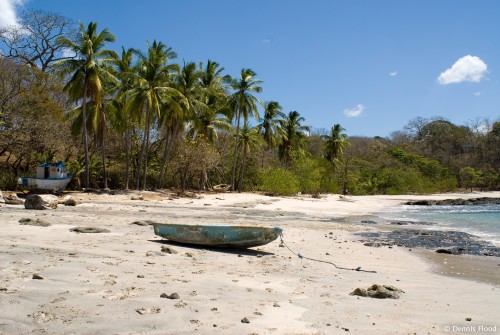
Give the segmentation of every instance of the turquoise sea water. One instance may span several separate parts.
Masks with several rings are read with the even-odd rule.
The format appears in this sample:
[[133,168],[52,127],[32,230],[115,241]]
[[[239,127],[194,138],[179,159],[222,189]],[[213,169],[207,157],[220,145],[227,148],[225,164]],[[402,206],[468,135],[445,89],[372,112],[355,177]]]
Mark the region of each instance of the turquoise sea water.
[[388,210],[381,214],[382,217],[389,220],[402,220],[435,223],[426,227],[426,229],[449,230],[454,230],[466,232],[475,235],[500,247],[500,205],[478,205],[456,206],[418,206],[402,205]]

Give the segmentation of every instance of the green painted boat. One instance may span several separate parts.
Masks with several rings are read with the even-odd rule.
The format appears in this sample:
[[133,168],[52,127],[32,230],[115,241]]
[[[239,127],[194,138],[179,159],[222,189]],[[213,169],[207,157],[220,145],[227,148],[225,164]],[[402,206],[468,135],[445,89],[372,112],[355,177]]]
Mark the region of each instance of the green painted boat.
[[281,233],[281,229],[277,227],[273,228],[240,226],[220,226],[198,225],[170,224],[154,223],[154,234],[175,242],[200,245],[214,247],[223,247],[246,248],[264,245],[276,240]]

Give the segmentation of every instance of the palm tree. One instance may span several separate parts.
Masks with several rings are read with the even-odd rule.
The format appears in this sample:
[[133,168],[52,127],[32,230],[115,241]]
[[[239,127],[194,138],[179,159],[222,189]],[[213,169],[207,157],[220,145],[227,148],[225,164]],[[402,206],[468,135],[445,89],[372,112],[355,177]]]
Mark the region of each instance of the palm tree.
[[178,135],[185,121],[193,116],[199,110],[207,109],[202,100],[202,91],[198,83],[199,75],[195,63],[191,62],[183,65],[182,69],[177,69],[177,72],[174,76],[173,87],[180,93],[174,98],[168,100],[167,107],[163,116],[163,124],[168,128],[162,164],[158,181],[158,187],[162,187],[163,178],[174,142]]
[[260,119],[259,130],[267,145],[269,149],[273,148],[276,144],[276,130],[279,125],[280,120],[286,117],[284,113],[282,112],[282,108],[279,103],[275,101],[271,101],[264,104],[264,116]]
[[111,102],[111,108],[114,108],[115,113],[111,114],[115,117],[111,120],[115,129],[119,132],[125,134],[125,158],[126,162],[125,173],[125,189],[129,190],[130,172],[131,139],[132,135],[132,122],[135,115],[129,113],[130,111],[125,108],[128,98],[127,91],[131,89],[133,82],[130,74],[133,72],[133,68],[132,64],[134,53],[134,49],[130,48],[126,50],[123,46],[120,59],[116,63],[115,75],[119,78],[120,82],[116,87],[116,93],[115,98]]
[[279,120],[280,126],[279,130],[280,136],[280,143],[278,149],[279,157],[282,163],[282,165],[285,169],[289,168],[293,153],[296,152],[302,155],[305,145],[305,140],[310,127],[301,125],[301,122],[306,120],[296,111],[291,111],[285,120]]
[[346,130],[339,124],[335,124],[331,129],[329,135],[324,136],[325,140],[325,155],[327,159],[333,166],[334,170],[336,169],[340,162],[340,157],[343,153],[345,149],[349,144],[346,139],[347,139],[347,135],[341,132]]
[[259,138],[259,131],[258,126],[252,128],[246,121],[241,129],[241,132],[238,145],[239,145],[242,155],[242,164],[240,173],[239,178],[238,186],[238,190],[241,191],[243,186],[243,179],[245,170],[246,162],[246,158],[250,151],[253,147],[257,146]]
[[[335,124],[330,130],[330,134],[324,136],[325,140],[325,156],[332,165],[334,173],[338,168],[342,161],[340,157],[343,153],[346,147],[350,145],[347,141],[347,135],[342,132],[346,130],[339,124]],[[343,173],[343,194],[346,195],[348,194],[347,187],[347,162],[346,162]]]
[[266,150],[262,150],[262,169],[264,166],[264,160],[266,151],[268,152],[276,146],[277,136],[277,129],[279,126],[279,121],[286,117],[284,113],[282,112],[282,108],[279,103],[274,101],[264,103],[264,114],[260,121],[261,122],[258,126],[261,134],[266,144]]
[[257,105],[261,102],[252,94],[262,92],[262,88],[258,85],[263,81],[255,79],[256,73],[249,69],[242,69],[239,80],[233,80],[230,86],[234,91],[229,100],[230,105],[233,115],[236,120],[236,126],[232,173],[231,190],[234,191],[236,186],[236,174],[237,152],[237,147],[239,139],[240,123],[242,116],[245,123],[251,113],[255,118],[259,117]]
[[137,166],[136,186],[140,190],[141,165],[143,167],[143,189],[146,189],[148,163],[147,156],[149,142],[151,122],[152,116],[160,114],[160,106],[167,95],[178,95],[178,91],[171,87],[171,73],[177,67],[172,64],[168,64],[168,60],[176,58],[176,53],[164,44],[155,40],[151,45],[148,42],[148,50],[146,54],[134,49],[134,53],[138,55],[139,59],[137,73],[130,73],[134,80],[133,88],[127,91],[129,99],[126,106],[127,110],[137,113],[144,113],[144,129],[138,167]]
[[62,60],[54,64],[59,73],[62,78],[70,77],[63,89],[69,96],[68,103],[75,103],[82,100],[82,127],[84,146],[85,168],[85,186],[89,187],[90,180],[87,123],[87,98],[95,103],[96,108],[102,108],[102,100],[103,82],[114,78],[109,71],[109,66],[117,57],[114,51],[103,49],[107,43],[115,41],[115,37],[106,29],[97,34],[97,23],[89,22],[87,29],[80,22],[80,31],[77,40],[73,41],[66,37],[62,36],[57,39],[57,44],[65,48],[71,49],[76,55],[76,58]]

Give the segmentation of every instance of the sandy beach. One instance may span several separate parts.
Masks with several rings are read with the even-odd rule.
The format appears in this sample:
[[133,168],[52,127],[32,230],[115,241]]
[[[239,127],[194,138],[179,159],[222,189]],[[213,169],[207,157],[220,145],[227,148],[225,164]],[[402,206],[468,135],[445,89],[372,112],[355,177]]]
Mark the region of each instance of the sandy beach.
[[[369,247],[362,244],[354,233],[379,229],[375,226],[356,224],[360,217],[372,217],[385,208],[410,200],[485,197],[500,197],[500,192],[409,196],[370,196],[342,198],[332,194],[318,199],[306,197],[274,197],[245,193],[196,194],[192,197],[179,197],[173,194],[149,192],[120,192],[116,194],[65,193],[80,203],[75,206],[60,205],[54,210],[26,210],[23,206],[0,204],[0,334],[366,334],[500,334],[500,291],[499,258],[444,255],[424,250],[412,250],[402,247]],[[278,226],[283,229],[286,245],[293,251],[322,262],[297,257],[277,240],[261,247],[244,250],[210,249],[171,243],[155,235],[148,221],[185,224]],[[377,299],[349,295],[355,288],[367,288],[373,284],[391,285],[403,290],[399,299]],[[107,233],[77,233],[69,230],[79,226],[105,228]],[[47,227],[20,225],[21,218],[38,219],[51,224]],[[177,293],[178,299],[161,298],[162,294]],[[339,269],[330,263],[345,268],[372,271],[377,273]],[[162,252],[162,246],[168,246],[173,253]]]

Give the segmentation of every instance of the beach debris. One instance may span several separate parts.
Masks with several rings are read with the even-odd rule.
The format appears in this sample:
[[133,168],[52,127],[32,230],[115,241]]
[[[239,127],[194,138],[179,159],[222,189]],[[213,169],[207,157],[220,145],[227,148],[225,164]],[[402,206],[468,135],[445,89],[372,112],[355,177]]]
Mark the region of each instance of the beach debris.
[[32,277],[32,279],[39,280],[43,280],[44,278],[44,277],[37,273],[34,273]]
[[56,318],[56,316],[47,312],[40,311],[33,313],[32,317],[35,323],[40,324],[49,321],[55,320]]
[[170,247],[164,245],[161,247],[161,251],[168,254],[177,254],[178,252]]
[[54,195],[50,194],[31,194],[27,196],[24,205],[25,209],[33,209],[37,210],[52,209],[56,209],[59,201],[58,197]]
[[157,307],[152,307],[154,308],[139,308],[135,310],[135,311],[141,315],[148,314],[156,314],[160,313],[161,309]]
[[21,218],[18,222],[22,225],[29,225],[34,226],[47,227],[51,225],[51,224],[38,218],[34,220],[35,219],[29,218]]
[[473,320],[472,319],[471,317],[467,317],[465,320],[469,322]]
[[146,226],[155,224],[153,223],[155,222],[148,220],[141,220],[139,221],[135,221],[131,223],[131,225]]
[[241,318],[241,323],[247,323],[247,324],[251,322],[245,317],[242,319]]
[[160,298],[175,299],[180,299],[180,297],[178,293],[173,293],[169,295],[165,293],[162,293],[160,296]]
[[388,299],[386,298],[395,299],[399,299],[399,293],[404,293],[404,291],[398,288],[388,285],[384,285],[374,284],[367,289],[361,288],[357,288],[349,294],[352,295],[382,299]]
[[134,195],[129,199],[134,200],[144,200],[144,197],[141,195]]
[[106,229],[102,228],[94,227],[77,227],[69,229],[71,232],[84,233],[109,233],[110,231]]
[[66,206],[75,206],[79,204],[79,203],[80,202],[75,199],[69,196],[67,197],[66,197],[63,203]]
[[18,197],[17,194],[13,193],[15,194],[11,194],[4,198],[0,197],[0,200],[6,204],[15,205],[20,205],[24,204],[25,200]]
[[143,275],[137,275],[137,278],[145,278],[145,276]]

